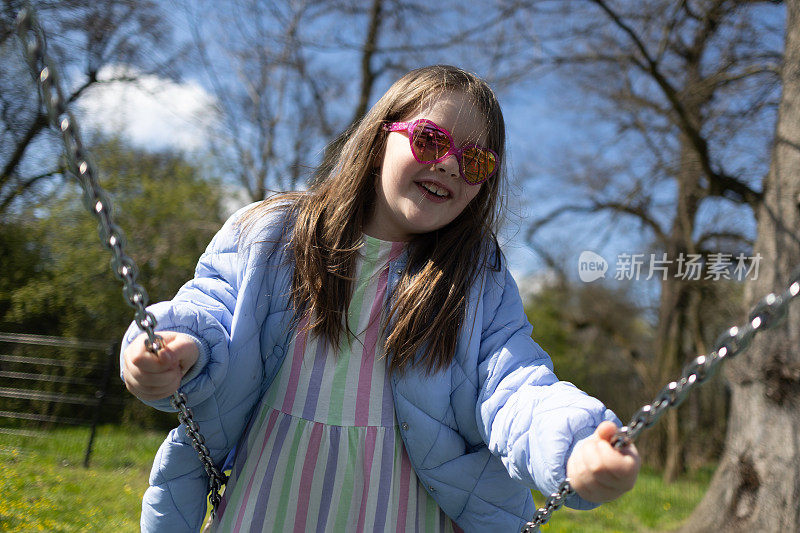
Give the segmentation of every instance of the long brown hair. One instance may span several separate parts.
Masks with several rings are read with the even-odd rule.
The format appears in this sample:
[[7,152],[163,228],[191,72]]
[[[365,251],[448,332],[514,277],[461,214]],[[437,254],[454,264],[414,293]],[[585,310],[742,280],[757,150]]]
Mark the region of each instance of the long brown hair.
[[[282,194],[263,202],[249,214],[248,219],[276,209],[288,209],[295,222],[290,241],[295,265],[291,296],[297,325],[301,316],[308,316],[310,333],[325,336],[334,346],[338,346],[343,335],[352,336],[347,319],[357,258],[362,246],[362,232],[372,213],[376,195],[376,175],[388,134],[381,125],[408,118],[431,98],[446,92],[460,92],[469,96],[486,121],[486,145],[499,155],[497,174],[483,184],[478,194],[450,224],[429,233],[417,235],[408,243],[409,259],[391,298],[391,304],[384,327],[391,328],[385,346],[391,372],[401,372],[414,363],[431,372],[446,368],[454,358],[458,334],[465,317],[469,289],[484,268],[499,268],[500,252],[496,237],[505,174],[504,170],[505,124],[497,98],[488,85],[475,75],[456,67],[437,65],[411,71],[394,83],[365,116],[342,136],[329,163],[321,167],[308,191]],[[415,358],[420,351],[424,354],[419,361]]]

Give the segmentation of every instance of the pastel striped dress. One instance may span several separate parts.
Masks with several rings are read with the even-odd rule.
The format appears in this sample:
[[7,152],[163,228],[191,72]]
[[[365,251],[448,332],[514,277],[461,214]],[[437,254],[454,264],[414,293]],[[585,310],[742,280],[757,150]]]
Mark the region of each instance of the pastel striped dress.
[[460,531],[428,494],[415,475],[402,442],[394,410],[393,398],[383,347],[385,338],[380,327],[387,300],[388,263],[402,253],[403,243],[386,242],[365,235],[363,251],[356,270],[357,280],[348,311],[349,325],[358,338],[344,339],[338,348],[303,332],[305,321],[301,323],[284,364],[263,399],[240,445],[213,530],[226,532],[254,531],[267,532],[447,532]]

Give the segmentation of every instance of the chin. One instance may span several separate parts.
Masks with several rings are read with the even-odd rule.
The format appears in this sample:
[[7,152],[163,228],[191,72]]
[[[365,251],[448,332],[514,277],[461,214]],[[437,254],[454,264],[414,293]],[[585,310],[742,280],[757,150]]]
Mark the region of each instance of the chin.
[[418,226],[419,229],[414,233],[417,235],[428,234],[439,230],[445,227],[448,224],[431,224],[429,225],[425,225],[421,227]]

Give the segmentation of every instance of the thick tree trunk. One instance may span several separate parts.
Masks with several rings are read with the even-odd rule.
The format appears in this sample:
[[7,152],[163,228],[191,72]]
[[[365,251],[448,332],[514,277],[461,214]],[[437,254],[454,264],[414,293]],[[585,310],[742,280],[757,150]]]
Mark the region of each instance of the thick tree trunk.
[[[731,385],[731,407],[724,453],[707,494],[684,526],[684,532],[727,531],[800,532],[800,302],[794,301],[783,325],[759,335],[749,350],[726,364],[726,375]],[[787,26],[784,67],[782,73],[783,87],[770,172],[764,182],[764,200],[757,212],[758,232],[754,253],[763,255],[757,280],[747,281],[746,300],[750,307],[766,293],[783,290],[791,272],[800,261],[800,0],[788,0],[787,4]]]

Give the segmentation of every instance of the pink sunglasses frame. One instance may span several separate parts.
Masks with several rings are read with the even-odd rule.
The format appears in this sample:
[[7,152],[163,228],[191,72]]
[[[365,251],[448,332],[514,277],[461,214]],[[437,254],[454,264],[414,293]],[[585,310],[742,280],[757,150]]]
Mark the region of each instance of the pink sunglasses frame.
[[[458,149],[450,132],[428,119],[418,119],[411,122],[396,122],[383,125],[383,129],[392,132],[400,132],[405,131],[408,135],[409,143],[412,154],[417,162],[424,164],[433,164],[441,162],[451,155],[455,156],[458,163],[460,176],[469,185],[478,185],[486,181],[496,174],[499,161],[499,157],[496,152],[488,148],[483,147],[475,143],[469,143]],[[425,124],[442,133],[447,137],[450,143],[450,147],[446,154],[439,158],[432,160],[421,160],[417,155],[413,146],[413,132],[416,126],[421,123]],[[491,153],[494,157],[495,161],[495,165],[491,172],[482,180],[477,182],[469,181],[466,177],[463,168],[463,159],[462,155],[465,150],[473,147]]]

